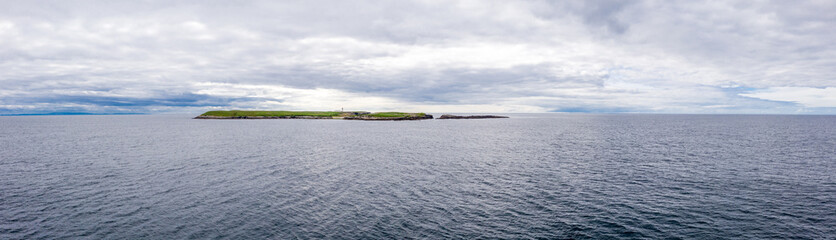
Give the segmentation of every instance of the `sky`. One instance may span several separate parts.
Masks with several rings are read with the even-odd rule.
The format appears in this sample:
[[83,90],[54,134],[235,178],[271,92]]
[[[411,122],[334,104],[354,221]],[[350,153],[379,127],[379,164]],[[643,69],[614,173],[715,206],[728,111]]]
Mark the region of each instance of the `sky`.
[[10,1],[0,0],[0,115],[72,113],[116,114],[129,113],[186,113],[231,109],[288,110],[355,110],[378,111],[469,112],[720,113],[743,114],[836,114],[836,1],[410,1]]

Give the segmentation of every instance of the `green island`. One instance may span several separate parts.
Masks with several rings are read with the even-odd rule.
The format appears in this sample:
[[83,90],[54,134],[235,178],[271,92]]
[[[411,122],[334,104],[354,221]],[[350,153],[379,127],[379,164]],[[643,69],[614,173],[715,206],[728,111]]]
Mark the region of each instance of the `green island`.
[[198,116],[194,119],[332,119],[355,120],[367,120],[371,121],[378,120],[387,120],[391,121],[404,120],[412,120],[433,119],[432,115],[421,113],[389,112],[377,112],[373,113],[364,111],[250,111],[232,110],[230,111],[209,111]]

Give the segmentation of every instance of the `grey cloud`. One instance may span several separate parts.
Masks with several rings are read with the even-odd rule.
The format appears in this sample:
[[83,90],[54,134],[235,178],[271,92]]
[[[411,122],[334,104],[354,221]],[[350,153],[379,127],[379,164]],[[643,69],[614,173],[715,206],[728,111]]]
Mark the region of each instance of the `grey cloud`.
[[629,29],[629,24],[624,18],[622,13],[625,9],[634,5],[636,1],[618,1],[602,0],[600,1],[575,1],[577,2],[545,1],[544,3],[546,7],[538,7],[532,8],[532,13],[542,18],[558,20],[565,15],[571,15],[577,17],[587,24],[592,27],[592,31],[596,31],[599,27],[605,33],[621,34]]
[[[37,104],[101,107],[101,111],[123,109],[152,112],[148,106],[165,106],[166,111],[207,107],[255,107],[263,101],[281,102],[283,97],[217,96],[202,92],[201,83],[219,83],[311,89],[333,89],[352,94],[383,97],[411,104],[515,104],[560,111],[698,112],[792,112],[805,107],[790,103],[748,98],[724,90],[730,87],[833,87],[836,62],[836,48],[831,43],[836,37],[836,4],[812,1],[796,2],[593,1],[575,2],[532,1],[512,2],[422,1],[167,1],[124,2],[102,1],[30,1],[0,4],[0,107],[12,112],[39,108]],[[464,49],[481,43],[496,48]],[[818,112],[832,112],[828,109],[813,109]]]

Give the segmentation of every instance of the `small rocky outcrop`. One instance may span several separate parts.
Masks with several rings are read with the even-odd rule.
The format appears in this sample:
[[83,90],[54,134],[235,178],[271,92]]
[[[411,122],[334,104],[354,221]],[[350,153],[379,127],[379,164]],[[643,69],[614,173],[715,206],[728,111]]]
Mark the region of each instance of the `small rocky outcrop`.
[[498,118],[509,118],[508,116],[488,115],[479,115],[461,116],[455,115],[445,114],[438,118],[439,119],[479,119]]

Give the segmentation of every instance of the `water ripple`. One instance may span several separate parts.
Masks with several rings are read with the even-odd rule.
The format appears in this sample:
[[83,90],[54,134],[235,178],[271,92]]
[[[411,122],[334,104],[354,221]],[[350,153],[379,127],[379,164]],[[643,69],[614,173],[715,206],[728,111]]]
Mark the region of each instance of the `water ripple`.
[[166,238],[345,239],[438,238],[635,239],[762,239],[767,238],[836,239],[836,128],[834,116],[573,115],[542,114],[487,121],[360,122],[287,120],[243,121],[197,121],[184,116],[94,116],[0,117],[0,162],[0,239],[52,238]]

